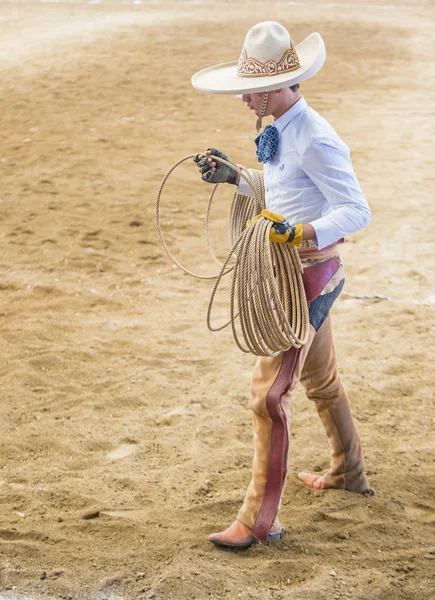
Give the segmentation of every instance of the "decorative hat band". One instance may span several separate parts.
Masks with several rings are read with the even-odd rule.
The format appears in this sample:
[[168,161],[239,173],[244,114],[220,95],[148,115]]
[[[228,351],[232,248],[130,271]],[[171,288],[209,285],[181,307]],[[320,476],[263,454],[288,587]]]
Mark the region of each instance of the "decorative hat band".
[[300,63],[296,52],[292,45],[288,50],[287,49],[278,63],[272,60],[263,63],[254,58],[248,57],[245,47],[243,47],[238,63],[237,71],[237,75],[241,77],[261,77],[282,74],[300,68]]

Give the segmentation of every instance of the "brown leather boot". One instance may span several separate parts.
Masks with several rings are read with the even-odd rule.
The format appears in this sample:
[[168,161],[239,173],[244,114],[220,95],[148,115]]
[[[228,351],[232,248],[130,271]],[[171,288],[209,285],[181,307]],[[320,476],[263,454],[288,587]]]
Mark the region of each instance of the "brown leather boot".
[[[252,530],[245,526],[240,521],[236,520],[223,532],[211,534],[208,539],[211,542],[219,546],[242,549],[247,548],[258,542],[252,533]],[[269,532],[269,541],[278,541],[284,531],[283,526],[278,530]]]

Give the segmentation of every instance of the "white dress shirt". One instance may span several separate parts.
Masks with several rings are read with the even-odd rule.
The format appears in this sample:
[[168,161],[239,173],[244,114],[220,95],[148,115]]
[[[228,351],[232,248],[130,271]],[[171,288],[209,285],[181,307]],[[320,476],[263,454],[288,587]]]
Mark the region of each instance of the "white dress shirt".
[[[348,148],[328,123],[301,98],[284,114],[275,121],[274,126],[279,130],[279,144],[273,159],[264,164],[265,199],[267,208],[276,213],[283,215],[290,224],[311,224],[316,232],[316,246],[321,249],[337,241],[341,238],[368,225],[371,217],[370,209],[353,170]],[[252,190],[243,178],[237,189],[238,193],[253,196]]]

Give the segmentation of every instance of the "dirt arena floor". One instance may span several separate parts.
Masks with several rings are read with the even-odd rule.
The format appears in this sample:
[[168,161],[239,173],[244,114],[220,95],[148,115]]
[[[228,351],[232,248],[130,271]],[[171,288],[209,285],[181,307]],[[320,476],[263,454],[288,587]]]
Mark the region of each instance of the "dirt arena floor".
[[[434,4],[430,1],[339,2],[110,1],[92,2],[0,2],[0,218],[1,418],[0,459],[0,598],[61,598],[91,600],[181,599],[278,600],[435,600],[435,409],[433,404],[435,343],[434,180]],[[173,267],[159,243],[154,216],[155,195],[165,171],[179,158],[214,145],[238,162],[255,167],[253,116],[237,98],[202,95],[191,87],[190,76],[204,66],[237,58],[248,27],[271,18],[289,27],[297,43],[314,30],[324,36],[328,54],[324,70],[301,88],[309,104],[327,118],[351,148],[354,166],[373,211],[371,227],[350,237],[343,246],[348,294],[386,294],[391,300],[362,300],[343,294],[332,312],[341,373],[350,393],[376,498],[367,498],[340,491],[314,492],[303,487],[296,475],[300,469],[324,469],[328,464],[328,445],[314,408],[299,389],[294,401],[288,483],[281,514],[287,530],[280,543],[236,553],[217,550],[206,537],[232,522],[250,478],[252,443],[247,394],[254,356],[241,354],[227,331],[211,335],[204,320],[211,284],[189,278]],[[185,164],[174,175],[162,200],[166,234],[173,232],[172,247],[187,265],[205,271],[213,269],[204,252],[202,223],[209,187],[198,181],[194,164]],[[213,238],[222,257],[226,248],[225,226],[231,194],[222,188],[213,218]],[[223,318],[224,304],[219,305],[216,319]]]

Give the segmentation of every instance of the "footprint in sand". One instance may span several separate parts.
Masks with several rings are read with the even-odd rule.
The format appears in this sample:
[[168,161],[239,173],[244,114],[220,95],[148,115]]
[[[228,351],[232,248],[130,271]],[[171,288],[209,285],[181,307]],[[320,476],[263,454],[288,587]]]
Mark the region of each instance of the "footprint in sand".
[[406,514],[411,520],[415,520],[422,521],[429,524],[435,524],[435,508],[431,506],[421,503],[416,502],[409,505],[405,505],[404,508]]
[[136,442],[123,442],[116,448],[108,453],[106,457],[111,460],[116,460],[124,458],[132,454],[136,451],[138,447]]
[[136,522],[143,523],[148,523],[150,517],[149,513],[149,509],[142,509],[138,508],[136,509],[114,510],[102,511],[100,515],[115,518],[120,518],[129,519]]

